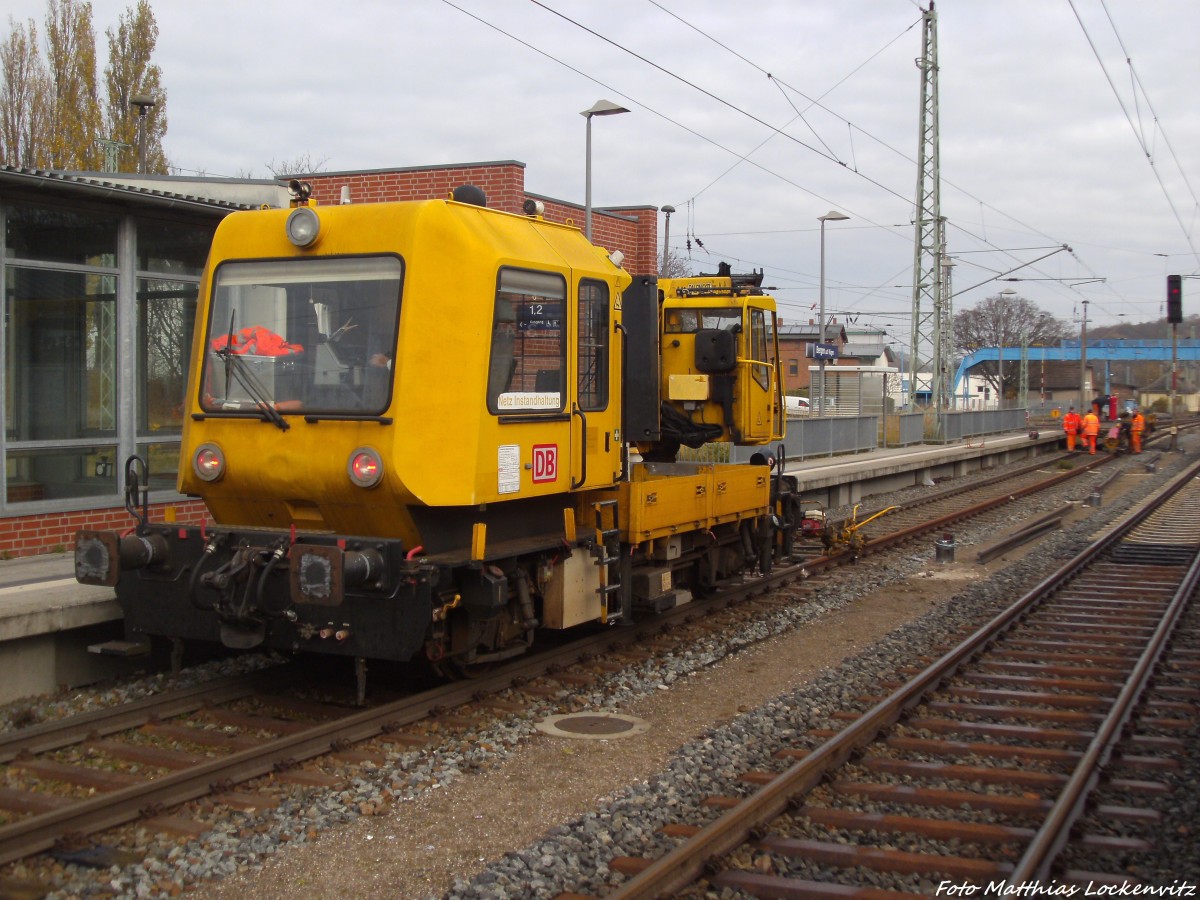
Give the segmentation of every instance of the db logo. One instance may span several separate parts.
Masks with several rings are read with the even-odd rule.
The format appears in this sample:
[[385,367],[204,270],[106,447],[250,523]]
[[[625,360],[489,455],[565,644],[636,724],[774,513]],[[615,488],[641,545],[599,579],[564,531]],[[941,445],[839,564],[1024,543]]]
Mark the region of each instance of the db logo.
[[534,445],[532,449],[532,480],[534,483],[553,482],[558,478],[557,451],[557,445]]

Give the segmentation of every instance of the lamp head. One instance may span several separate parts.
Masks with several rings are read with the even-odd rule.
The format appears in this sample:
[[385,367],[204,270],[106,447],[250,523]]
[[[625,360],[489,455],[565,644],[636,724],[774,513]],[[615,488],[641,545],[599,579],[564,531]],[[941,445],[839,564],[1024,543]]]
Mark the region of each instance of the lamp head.
[[599,116],[620,114],[629,112],[630,110],[609,101],[601,99],[596,102],[592,107],[579,113],[584,117],[589,119],[593,116]]
[[818,221],[836,221],[847,220],[851,217],[845,214],[835,210],[831,210],[830,212],[822,216],[818,217]]

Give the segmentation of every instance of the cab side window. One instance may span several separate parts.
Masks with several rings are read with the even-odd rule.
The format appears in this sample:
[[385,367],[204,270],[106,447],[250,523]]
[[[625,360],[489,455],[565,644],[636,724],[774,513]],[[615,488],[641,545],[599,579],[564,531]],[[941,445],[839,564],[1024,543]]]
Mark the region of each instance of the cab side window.
[[580,409],[592,411],[605,409],[608,404],[609,382],[609,337],[610,333],[609,316],[609,292],[607,284],[586,280],[580,283],[578,298],[578,401]]
[[769,390],[771,386],[771,368],[768,348],[773,342],[769,340],[768,327],[765,311],[760,309],[752,309],[750,316],[751,323],[750,358],[752,362],[752,371],[754,380],[765,390]]
[[493,316],[488,383],[488,408],[495,414],[516,414],[534,412],[561,412],[565,404],[565,311],[566,287],[564,279],[556,274],[516,269],[502,269],[499,276]]

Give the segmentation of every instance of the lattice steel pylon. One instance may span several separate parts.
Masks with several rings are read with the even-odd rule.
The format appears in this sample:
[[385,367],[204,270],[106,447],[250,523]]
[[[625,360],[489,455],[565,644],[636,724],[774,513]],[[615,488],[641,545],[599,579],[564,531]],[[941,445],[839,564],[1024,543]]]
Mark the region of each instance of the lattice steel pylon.
[[945,297],[941,287],[944,250],[943,225],[940,212],[940,187],[936,18],[934,3],[930,2],[929,9],[923,12],[922,56],[916,62],[921,74],[921,93],[917,182],[914,223],[915,227],[910,357],[910,403],[914,404],[918,394],[928,391],[931,403],[938,411],[945,407],[947,374],[943,370],[943,358],[949,345],[943,346],[943,332],[946,328],[943,311]]

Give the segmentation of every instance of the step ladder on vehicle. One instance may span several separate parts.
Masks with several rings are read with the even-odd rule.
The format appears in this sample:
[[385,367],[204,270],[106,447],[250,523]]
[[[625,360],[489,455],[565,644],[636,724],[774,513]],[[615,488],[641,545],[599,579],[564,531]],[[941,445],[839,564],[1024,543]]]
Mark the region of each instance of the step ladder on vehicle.
[[618,501],[614,499],[593,502],[596,533],[596,564],[599,568],[599,585],[597,589],[601,603],[601,619],[606,623],[612,623],[622,618],[623,610],[619,595],[621,589],[619,565],[621,561],[618,521]]

